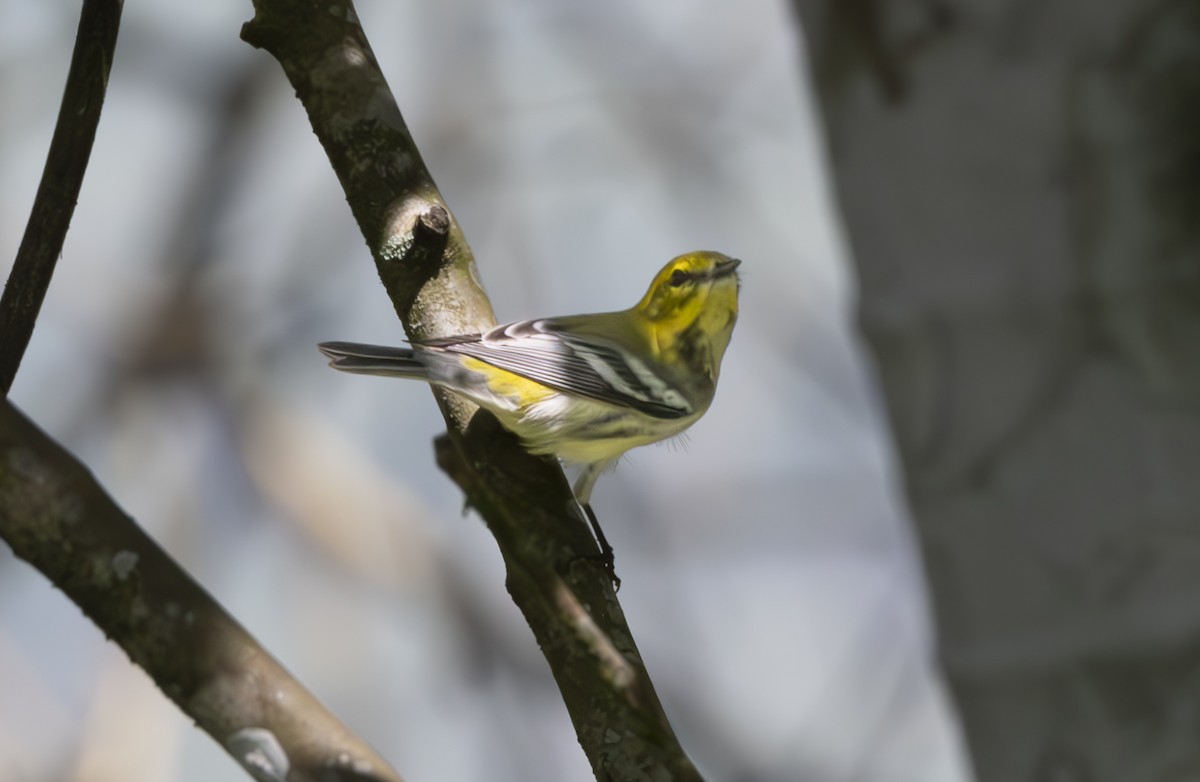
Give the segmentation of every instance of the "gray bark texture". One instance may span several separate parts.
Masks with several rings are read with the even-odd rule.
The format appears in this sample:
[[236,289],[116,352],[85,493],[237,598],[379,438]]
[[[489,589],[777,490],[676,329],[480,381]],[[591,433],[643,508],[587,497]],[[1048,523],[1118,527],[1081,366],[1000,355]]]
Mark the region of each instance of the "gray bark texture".
[[339,722],[114,503],[85,467],[6,401],[0,398],[0,537],[23,559],[41,571],[142,668],[174,703],[260,782],[403,782],[381,757]]
[[[525,616],[552,671],[581,744],[599,781],[699,781],[701,776],[681,748],[650,680],[606,570],[597,561],[598,548],[555,460],[531,456],[489,415],[475,415],[475,406],[452,394],[435,390],[449,430],[436,446],[439,465],[457,482],[494,535],[506,565],[508,592]],[[496,324],[492,308],[477,279],[473,255],[424,164],[376,60],[351,1],[317,4],[296,0],[255,0],[255,18],[243,27],[242,38],[276,57],[297,93],[345,191],[348,203],[373,255],[382,282],[409,336],[432,337],[478,332]]]
[[1132,782],[1195,779],[1200,775],[1200,438],[1200,1],[1092,0],[978,2],[797,0],[831,155],[832,179],[861,283],[860,324],[875,357],[918,531],[938,625],[940,651],[979,779],[985,782]]

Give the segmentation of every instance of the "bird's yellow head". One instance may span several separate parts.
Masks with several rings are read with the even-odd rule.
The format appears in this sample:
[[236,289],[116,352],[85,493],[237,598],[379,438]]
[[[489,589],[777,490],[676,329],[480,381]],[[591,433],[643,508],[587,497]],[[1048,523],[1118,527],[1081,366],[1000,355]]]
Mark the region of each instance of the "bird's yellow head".
[[708,366],[714,378],[737,318],[739,281],[736,271],[741,262],[717,252],[699,251],[678,256],[665,265],[653,280],[648,291],[635,309],[651,326],[658,349],[663,353],[698,351],[706,355],[696,357]]

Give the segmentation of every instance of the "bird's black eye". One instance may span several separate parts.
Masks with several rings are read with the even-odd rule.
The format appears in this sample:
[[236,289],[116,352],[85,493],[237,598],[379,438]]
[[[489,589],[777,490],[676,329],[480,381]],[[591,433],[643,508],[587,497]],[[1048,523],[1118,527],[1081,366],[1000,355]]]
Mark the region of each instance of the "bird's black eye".
[[689,275],[684,271],[680,269],[676,269],[671,274],[669,278],[669,284],[676,287],[682,286],[689,279]]

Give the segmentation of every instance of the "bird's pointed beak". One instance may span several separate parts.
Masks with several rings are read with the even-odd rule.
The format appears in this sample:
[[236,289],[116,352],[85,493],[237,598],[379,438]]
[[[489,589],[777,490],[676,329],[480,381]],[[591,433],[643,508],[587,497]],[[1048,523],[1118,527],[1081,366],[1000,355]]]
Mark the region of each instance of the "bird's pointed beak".
[[733,274],[741,263],[740,259],[727,258],[717,262],[714,268],[712,276],[715,280]]

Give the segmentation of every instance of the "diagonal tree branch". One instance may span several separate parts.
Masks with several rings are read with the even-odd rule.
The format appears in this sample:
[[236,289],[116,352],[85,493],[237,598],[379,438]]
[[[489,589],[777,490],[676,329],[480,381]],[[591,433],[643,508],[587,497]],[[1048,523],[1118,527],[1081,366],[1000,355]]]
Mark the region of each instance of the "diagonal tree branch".
[[[118,508],[82,465],[19,413],[6,399],[0,399],[0,538],[62,590],[158,684],[161,689],[258,779],[316,782],[401,782],[400,777],[373,751],[332,716]],[[27,346],[65,239],[90,155],[104,99],[122,11],[122,0],[84,0],[76,41],[60,111],[33,209],[0,305],[0,387],[7,394]]]
[[76,40],[63,97],[45,166],[28,223],[0,303],[0,391],[7,395],[30,339],[69,227],[91,151],[105,95],[118,32],[123,0],[84,0]]
[[384,760],[335,718],[124,513],[101,488],[87,469],[5,400],[0,400],[0,536],[24,559],[48,577],[151,676],[163,692],[259,780],[298,782],[402,782]]
[[[532,457],[492,418],[458,397],[435,391],[448,425],[448,437],[438,442],[438,462],[464,490],[495,536],[506,564],[508,589],[530,625],[558,683],[579,738],[599,780],[699,780],[699,776],[677,742],[644,667],[604,569],[594,560],[598,550],[560,469],[552,460]],[[495,324],[492,309],[476,278],[471,251],[432,181],[374,57],[350,0],[316,3],[305,0],[254,0],[255,18],[243,27],[242,38],[272,54],[280,63],[298,95],[342,185],[394,306],[410,338],[477,332]]]

